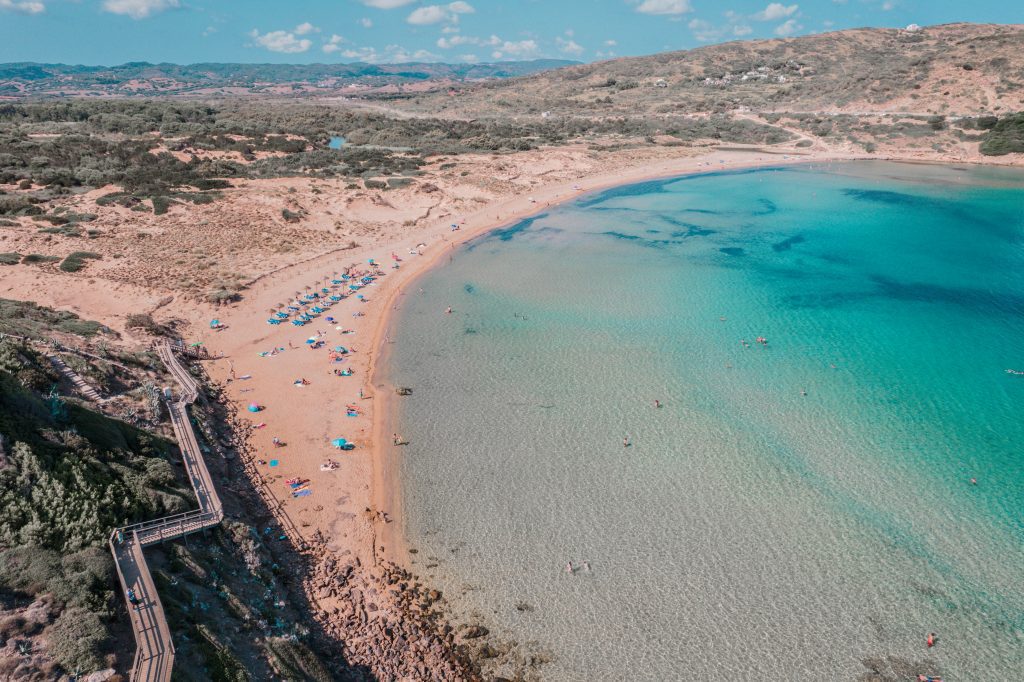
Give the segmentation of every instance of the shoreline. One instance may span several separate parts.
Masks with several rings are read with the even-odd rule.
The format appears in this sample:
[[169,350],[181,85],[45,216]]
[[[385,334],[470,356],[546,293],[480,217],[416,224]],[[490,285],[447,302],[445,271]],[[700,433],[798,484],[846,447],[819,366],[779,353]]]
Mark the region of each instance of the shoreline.
[[[581,178],[574,183],[562,183],[536,192],[525,208],[508,212],[503,218],[499,212],[504,207],[517,207],[525,200],[517,198],[484,208],[480,212],[494,212],[494,219],[449,233],[454,238],[446,239],[447,247],[416,260],[414,266],[402,271],[398,282],[389,281],[394,287],[388,294],[376,321],[367,371],[367,383],[374,401],[372,422],[371,457],[373,464],[372,498],[377,509],[390,510],[390,520],[375,537],[374,557],[379,549],[383,559],[408,569],[412,559],[406,542],[400,474],[401,451],[388,445],[387,432],[392,425],[398,398],[395,388],[383,377],[387,359],[387,338],[400,306],[396,304],[417,281],[438,266],[443,255],[482,235],[542,213],[548,209],[592,193],[633,184],[719,172],[769,167],[866,160],[900,161],[892,158],[879,159],[864,155],[821,154],[794,152],[771,152],[761,149],[730,148],[701,155],[676,159],[647,168],[638,168]],[[775,157],[742,160],[738,163],[713,163],[710,157],[723,154],[754,154]]]

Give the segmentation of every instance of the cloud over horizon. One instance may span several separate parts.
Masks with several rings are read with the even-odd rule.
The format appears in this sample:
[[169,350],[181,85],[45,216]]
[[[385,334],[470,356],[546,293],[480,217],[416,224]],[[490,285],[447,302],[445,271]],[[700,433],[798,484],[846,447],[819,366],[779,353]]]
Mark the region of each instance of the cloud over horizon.
[[137,20],[142,19],[169,9],[176,9],[181,7],[180,0],[104,0],[103,8],[106,12],[119,15],[126,15]]

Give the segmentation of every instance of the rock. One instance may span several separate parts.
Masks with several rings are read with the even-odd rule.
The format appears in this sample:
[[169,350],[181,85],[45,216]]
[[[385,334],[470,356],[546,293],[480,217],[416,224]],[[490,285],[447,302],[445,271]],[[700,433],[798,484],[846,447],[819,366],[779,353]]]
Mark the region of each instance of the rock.
[[485,627],[478,625],[467,626],[461,633],[461,636],[465,639],[472,639],[485,636],[489,634],[489,630]]

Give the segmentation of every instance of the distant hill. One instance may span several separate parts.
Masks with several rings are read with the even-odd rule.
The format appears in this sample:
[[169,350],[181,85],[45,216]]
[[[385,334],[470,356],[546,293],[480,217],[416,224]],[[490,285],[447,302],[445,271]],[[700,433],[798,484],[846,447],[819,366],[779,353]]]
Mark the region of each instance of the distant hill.
[[518,77],[579,63],[565,60],[533,60],[529,61],[471,64],[418,63],[376,65],[367,63],[298,65],[205,63],[185,65],[136,62],[107,67],[23,62],[0,64],[0,97],[75,95],[136,96],[207,94],[219,94],[328,95],[347,90],[391,88],[396,93],[409,88],[423,90],[425,84],[438,88],[446,84]]
[[420,96],[406,106],[463,118],[550,115],[594,117],[641,117],[752,111],[868,114],[881,111],[949,115],[1003,114],[1024,109],[1024,25],[954,24],[904,30],[865,28],[785,39],[732,42],[683,51],[579,65],[498,82],[458,86],[457,97]]

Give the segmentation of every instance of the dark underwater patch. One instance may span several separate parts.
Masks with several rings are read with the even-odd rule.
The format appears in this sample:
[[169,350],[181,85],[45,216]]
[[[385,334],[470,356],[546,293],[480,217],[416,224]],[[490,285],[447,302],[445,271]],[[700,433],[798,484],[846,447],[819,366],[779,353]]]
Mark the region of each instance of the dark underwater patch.
[[622,240],[634,241],[643,239],[638,235],[633,235],[619,232],[615,231],[607,231],[600,234]]
[[851,197],[857,200],[874,202],[900,206],[913,206],[917,207],[933,205],[935,202],[919,196],[905,193],[886,190],[868,190],[851,188],[841,190],[844,195]]
[[742,256],[746,254],[745,249],[738,247],[723,247],[718,250],[721,252],[731,256]]
[[769,199],[765,198],[757,199],[757,203],[760,208],[750,212],[751,215],[758,216],[769,215],[778,211],[777,205]]
[[507,227],[493,230],[471,240],[465,247],[466,251],[471,251],[480,245],[492,241],[498,241],[507,242],[531,228],[536,221],[546,218],[550,214],[544,213],[523,220]]
[[795,245],[805,242],[806,238],[801,235],[796,235],[776,243],[772,244],[773,251],[778,252],[782,252],[790,250]]
[[469,283],[465,283],[463,288],[466,293],[472,294],[475,292],[475,288],[473,284]]

